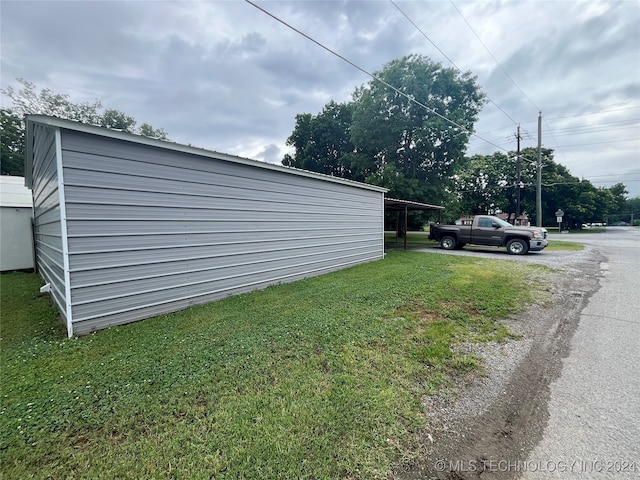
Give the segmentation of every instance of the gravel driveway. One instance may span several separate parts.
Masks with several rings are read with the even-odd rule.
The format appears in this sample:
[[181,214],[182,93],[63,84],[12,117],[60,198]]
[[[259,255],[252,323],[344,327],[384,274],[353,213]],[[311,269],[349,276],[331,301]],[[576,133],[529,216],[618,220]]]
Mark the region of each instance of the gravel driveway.
[[569,355],[572,336],[578,327],[581,312],[590,298],[599,288],[603,271],[601,267],[606,258],[600,249],[585,235],[554,235],[551,240],[585,241],[585,249],[581,251],[543,251],[521,256],[509,255],[504,249],[475,247],[471,250],[446,251],[438,247],[427,247],[420,250],[437,254],[482,257],[544,265],[554,268],[553,273],[546,274],[545,280],[551,285],[550,300],[532,306],[525,312],[506,320],[511,330],[522,335],[522,339],[500,344],[494,343],[464,346],[471,352],[483,358],[486,375],[460,384],[444,397],[437,396],[424,398],[424,403],[427,426],[424,433],[424,453],[416,463],[400,466],[393,477],[400,479],[508,479],[520,477],[511,467],[490,463],[502,458],[515,463],[525,464],[530,453],[542,439],[549,416],[550,386],[560,375],[564,358]]

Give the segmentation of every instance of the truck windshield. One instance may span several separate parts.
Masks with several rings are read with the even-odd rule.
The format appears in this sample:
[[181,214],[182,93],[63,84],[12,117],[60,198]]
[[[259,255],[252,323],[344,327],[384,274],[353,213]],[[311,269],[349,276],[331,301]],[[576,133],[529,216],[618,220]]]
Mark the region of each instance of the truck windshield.
[[513,226],[513,225],[499,218],[494,218],[493,221],[497,222],[500,226],[505,227],[509,227]]

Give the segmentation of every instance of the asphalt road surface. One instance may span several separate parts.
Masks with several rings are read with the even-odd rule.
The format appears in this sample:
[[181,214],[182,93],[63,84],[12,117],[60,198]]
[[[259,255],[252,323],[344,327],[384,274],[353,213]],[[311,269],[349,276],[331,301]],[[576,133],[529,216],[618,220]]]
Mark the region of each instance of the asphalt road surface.
[[508,255],[505,250],[488,247],[448,251],[429,246],[423,250],[450,255],[478,256],[553,266],[552,303],[532,307],[509,326],[523,335],[523,339],[501,346],[504,350],[487,367],[487,378],[472,384],[453,403],[445,400],[428,405],[431,434],[426,438],[425,456],[395,477],[401,479],[491,480],[586,479],[640,479],[640,228],[614,227],[601,234],[551,234],[552,241],[578,241],[587,245],[583,251],[544,251],[521,256]]
[[[601,264],[600,289],[589,298],[587,305],[581,312],[578,326],[573,336],[568,356],[564,359],[560,375],[550,386],[549,417],[542,439],[529,455],[521,470],[528,470],[519,477],[525,480],[546,478],[615,479],[640,479],[640,230],[622,227],[612,227],[604,234],[583,234],[567,236],[567,240],[583,242],[601,252],[607,260]],[[563,235],[556,235],[553,239],[562,239]]]

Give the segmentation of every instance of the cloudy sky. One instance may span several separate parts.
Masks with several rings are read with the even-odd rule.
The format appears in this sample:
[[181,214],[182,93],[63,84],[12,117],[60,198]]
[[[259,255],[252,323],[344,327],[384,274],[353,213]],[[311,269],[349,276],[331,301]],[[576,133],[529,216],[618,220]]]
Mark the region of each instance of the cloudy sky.
[[[355,88],[371,80],[365,74],[242,0],[196,2],[186,1],[0,1],[1,40],[1,87],[18,86],[15,78],[22,77],[42,88],[69,94],[73,102],[100,100],[105,107],[122,110],[138,120],[166,130],[173,141],[275,163],[282,159],[298,113],[318,113],[329,100],[348,101]],[[543,146],[556,149],[556,161],[600,187],[625,182],[631,196],[640,196],[640,1],[447,0],[427,1],[254,1],[258,5],[369,72],[380,70],[388,61],[413,53],[425,55],[438,62],[472,72],[491,101],[483,109],[468,153],[492,153],[499,148],[514,150],[517,123],[521,125],[524,147],[537,145],[537,112],[543,113]]]

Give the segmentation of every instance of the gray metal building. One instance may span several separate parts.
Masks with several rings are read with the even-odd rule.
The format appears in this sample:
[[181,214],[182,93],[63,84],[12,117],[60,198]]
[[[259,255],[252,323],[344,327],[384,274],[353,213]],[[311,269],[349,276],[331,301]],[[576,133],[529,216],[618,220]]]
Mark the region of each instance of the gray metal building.
[[288,282],[383,258],[384,252],[384,188],[354,182],[51,117],[35,115],[27,117],[26,183],[33,193],[36,264],[65,320],[69,336],[134,321],[279,283]]

